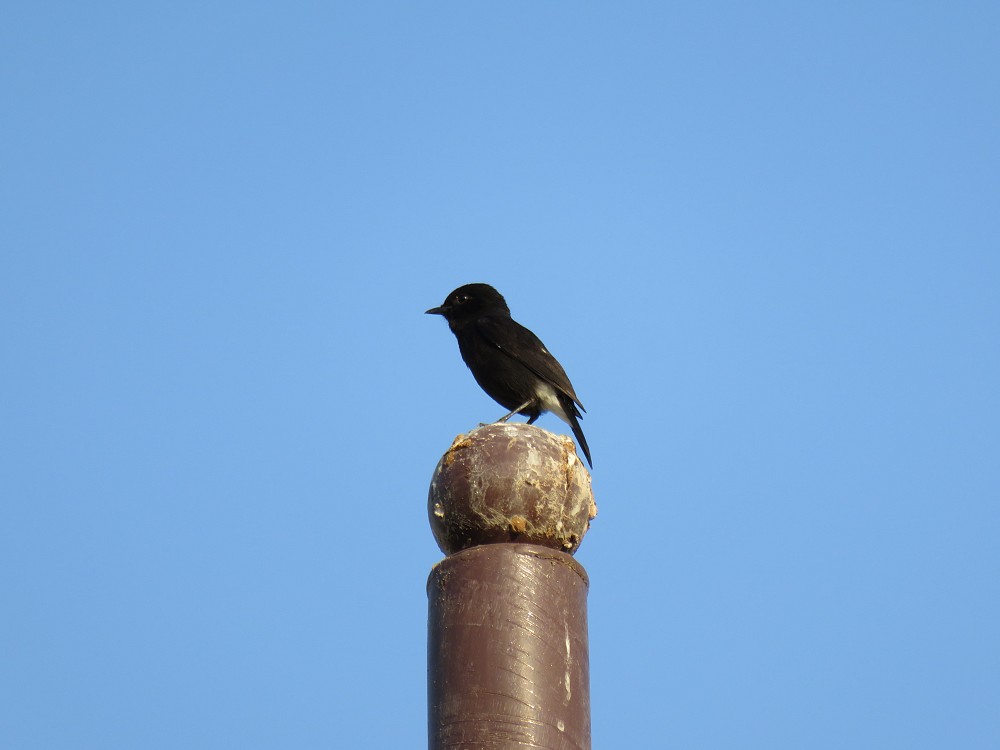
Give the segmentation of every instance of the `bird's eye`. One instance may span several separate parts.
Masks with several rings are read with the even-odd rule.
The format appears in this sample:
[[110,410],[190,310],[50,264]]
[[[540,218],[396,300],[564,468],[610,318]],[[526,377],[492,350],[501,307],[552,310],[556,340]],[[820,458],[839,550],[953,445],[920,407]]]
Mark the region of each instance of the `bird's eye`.
[[459,303],[463,303],[469,300],[469,295],[465,294],[463,294],[458,296],[457,302]]

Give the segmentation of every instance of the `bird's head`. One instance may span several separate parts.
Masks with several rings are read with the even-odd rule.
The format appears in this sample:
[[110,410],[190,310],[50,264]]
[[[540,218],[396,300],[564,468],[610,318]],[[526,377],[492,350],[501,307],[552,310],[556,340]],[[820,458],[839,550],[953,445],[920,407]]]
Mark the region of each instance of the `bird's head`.
[[490,314],[504,314],[509,315],[509,309],[502,295],[490,285],[483,283],[474,283],[462,286],[450,293],[443,304],[439,307],[429,309],[425,313],[442,315],[452,326]]

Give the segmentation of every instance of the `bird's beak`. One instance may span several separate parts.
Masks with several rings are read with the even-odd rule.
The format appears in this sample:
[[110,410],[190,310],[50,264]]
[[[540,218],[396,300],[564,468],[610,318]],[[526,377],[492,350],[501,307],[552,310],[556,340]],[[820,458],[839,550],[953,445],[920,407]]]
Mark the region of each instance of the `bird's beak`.
[[443,306],[440,307],[437,307],[426,310],[424,314],[433,314],[444,315],[448,310]]

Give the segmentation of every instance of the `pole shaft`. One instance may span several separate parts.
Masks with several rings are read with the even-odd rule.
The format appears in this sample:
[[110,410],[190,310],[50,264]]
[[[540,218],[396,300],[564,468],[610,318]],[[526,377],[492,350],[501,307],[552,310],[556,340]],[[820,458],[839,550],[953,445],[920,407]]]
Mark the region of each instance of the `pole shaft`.
[[503,543],[477,546],[450,555],[433,568],[428,583],[429,611],[428,669],[429,750],[522,750],[526,747],[549,750],[590,750],[589,654],[586,605],[588,582],[585,570],[568,554],[536,545]]

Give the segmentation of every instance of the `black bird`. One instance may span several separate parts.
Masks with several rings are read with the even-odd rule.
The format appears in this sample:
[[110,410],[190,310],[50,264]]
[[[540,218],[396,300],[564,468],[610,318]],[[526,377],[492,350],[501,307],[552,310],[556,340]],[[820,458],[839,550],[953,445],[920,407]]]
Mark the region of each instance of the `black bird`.
[[503,296],[492,286],[482,283],[464,285],[449,294],[442,306],[430,309],[425,313],[442,315],[457,338],[462,357],[478,383],[489,396],[511,411],[498,421],[502,422],[519,413],[528,417],[528,424],[535,422],[542,413],[548,411],[558,416],[570,426],[590,466],[592,462],[588,445],[578,422],[583,408],[564,369],[533,333],[513,320]]

